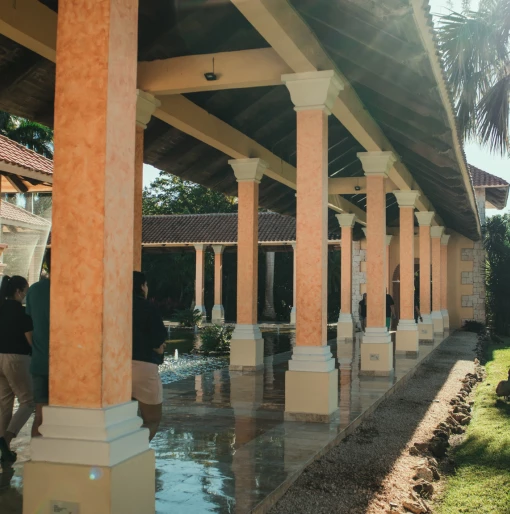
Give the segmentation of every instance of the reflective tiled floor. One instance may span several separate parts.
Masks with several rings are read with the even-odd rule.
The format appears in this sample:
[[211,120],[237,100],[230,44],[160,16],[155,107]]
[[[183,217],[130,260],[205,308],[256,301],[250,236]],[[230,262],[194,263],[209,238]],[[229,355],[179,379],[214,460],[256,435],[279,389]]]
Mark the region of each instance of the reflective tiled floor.
[[[419,357],[411,358],[396,354],[395,376],[391,378],[359,376],[359,342],[338,347],[334,341],[330,347],[341,363],[339,371],[339,417],[335,422],[324,424],[284,421],[284,380],[290,353],[266,357],[264,371],[254,374],[231,372],[226,368],[169,384],[164,387],[164,412],[161,430],[152,443],[157,459],[156,501],[158,514],[177,513],[242,513],[266,506],[276,499],[310,462],[354,428],[397,383],[410,376],[410,372],[439,344],[439,340],[432,345],[420,345]],[[21,514],[21,494],[23,463],[28,457],[28,437],[23,434],[16,444],[21,463],[16,464],[14,476],[0,475],[0,513],[5,514]]]

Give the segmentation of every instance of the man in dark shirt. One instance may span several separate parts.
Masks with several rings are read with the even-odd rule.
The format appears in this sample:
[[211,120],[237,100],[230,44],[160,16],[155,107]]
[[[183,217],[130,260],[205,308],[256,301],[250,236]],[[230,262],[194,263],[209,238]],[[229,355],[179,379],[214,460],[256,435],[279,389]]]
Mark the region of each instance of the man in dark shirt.
[[386,326],[389,331],[391,328],[391,320],[396,318],[395,312],[394,301],[392,297],[387,292],[386,295]]
[[359,303],[359,305],[358,312],[360,321],[361,329],[364,333],[366,325],[367,310],[367,306],[366,302],[367,298],[367,293],[364,293],[362,299]]
[[32,357],[30,370],[33,378],[34,398],[36,409],[32,431],[32,437],[40,436],[39,428],[42,423],[42,408],[49,403],[49,338],[50,316],[50,279],[41,279],[40,281],[32,285],[29,289],[26,300],[26,305],[27,313],[32,317],[34,329],[33,334]]

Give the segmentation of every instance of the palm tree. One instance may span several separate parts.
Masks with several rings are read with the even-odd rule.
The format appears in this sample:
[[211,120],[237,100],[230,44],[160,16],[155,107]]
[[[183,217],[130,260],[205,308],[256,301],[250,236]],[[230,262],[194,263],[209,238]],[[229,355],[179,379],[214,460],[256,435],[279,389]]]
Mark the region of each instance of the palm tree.
[[438,32],[440,48],[447,76],[453,92],[459,127],[464,137],[478,140],[482,144],[488,146],[491,151],[505,155],[510,152],[509,131],[510,87],[510,0],[481,0],[478,12],[465,10],[461,13],[453,12],[440,18]]
[[53,131],[44,125],[21,118],[2,111],[0,111],[0,134],[48,158],[53,159]]

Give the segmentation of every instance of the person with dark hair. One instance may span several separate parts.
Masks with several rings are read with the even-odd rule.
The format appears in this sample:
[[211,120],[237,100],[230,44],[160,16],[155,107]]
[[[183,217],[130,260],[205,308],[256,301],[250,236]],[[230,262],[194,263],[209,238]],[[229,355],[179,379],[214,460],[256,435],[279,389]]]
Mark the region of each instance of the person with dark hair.
[[[0,288],[0,448],[2,464],[10,464],[16,461],[16,454],[10,450],[11,441],[16,437],[31,415],[34,409],[32,380],[30,374],[30,368],[32,336],[33,327],[31,318],[26,313],[22,303],[26,296],[28,288],[28,281],[22,276],[4,276]],[[18,398],[19,406],[13,415],[14,397]]]
[[47,254],[45,260],[47,270],[48,274],[48,278],[43,278],[29,288],[26,302],[27,308],[27,312],[32,318],[34,330],[33,329],[32,359],[30,370],[32,375],[35,407],[35,415],[31,433],[32,437],[40,436],[39,428],[42,423],[42,417],[43,407],[49,404],[49,338],[50,316],[50,282],[49,278],[50,268],[50,263],[49,254]]
[[146,277],[143,273],[136,271],[133,274],[133,312],[132,395],[133,399],[138,401],[140,414],[143,421],[143,426],[149,429],[149,442],[154,437],[158,429],[162,415],[163,391],[162,384],[159,374],[158,365],[163,363],[165,341],[167,337],[167,332],[162,319],[154,306],[147,301],[148,289]]

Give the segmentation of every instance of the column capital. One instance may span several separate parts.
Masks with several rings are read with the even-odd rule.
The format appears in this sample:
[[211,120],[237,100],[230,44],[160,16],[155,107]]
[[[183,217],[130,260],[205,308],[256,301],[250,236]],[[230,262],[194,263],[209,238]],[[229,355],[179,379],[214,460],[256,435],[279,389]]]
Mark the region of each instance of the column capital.
[[296,248],[296,242],[294,242],[292,243],[291,244],[294,251]]
[[386,178],[392,165],[397,161],[397,159],[394,153],[390,151],[373,151],[369,152],[361,152],[357,153],[357,156],[361,161],[365,176],[383,175]]
[[196,251],[205,251],[205,250],[207,246],[206,244],[195,244],[194,246]]
[[269,167],[267,163],[261,159],[257,158],[249,158],[245,159],[233,159],[228,161],[229,165],[233,168],[237,182],[246,182],[253,181],[260,183],[265,170]]
[[155,111],[161,104],[159,100],[152,95],[141,90],[137,88],[136,93],[137,97],[136,104],[136,125],[142,128],[146,129],[151,117]]
[[222,254],[225,248],[225,245],[211,245],[215,254]]
[[434,238],[442,238],[444,231],[444,227],[442,226],[435,226],[431,227],[431,237]]
[[291,99],[295,106],[295,111],[314,110],[323,110],[329,115],[339,92],[345,88],[343,83],[333,70],[317,71],[282,75],[281,80],[287,87],[290,93]]
[[391,243],[391,242],[393,235],[386,235],[386,244],[388,247]]
[[413,190],[397,190],[393,192],[397,200],[398,204],[400,208],[405,207],[416,207],[416,202],[420,196],[420,192]]
[[450,238],[452,236],[445,234],[444,233],[441,237],[441,245],[447,246]]
[[419,212],[415,213],[415,215],[417,219],[420,226],[430,226],[434,217],[435,213],[433,212],[427,211],[423,211],[425,212]]
[[351,228],[354,226],[356,218],[355,214],[351,214],[344,213],[340,214],[336,214],[336,217],[338,221],[341,228]]

